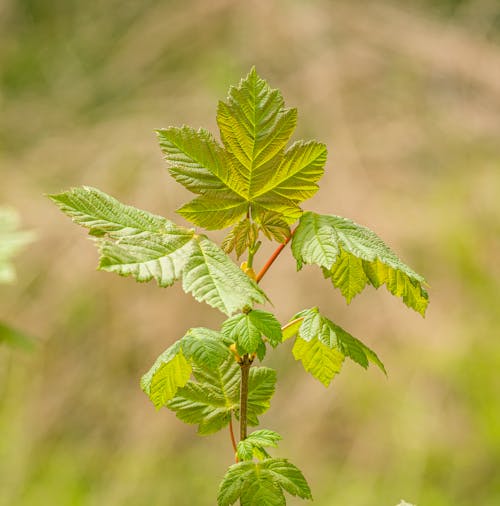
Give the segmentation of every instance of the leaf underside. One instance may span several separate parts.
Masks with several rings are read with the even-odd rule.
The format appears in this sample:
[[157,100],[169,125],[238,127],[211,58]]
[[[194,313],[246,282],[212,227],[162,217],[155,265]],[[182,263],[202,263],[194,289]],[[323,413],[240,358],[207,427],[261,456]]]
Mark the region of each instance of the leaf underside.
[[112,197],[94,188],[81,187],[50,197],[60,208],[78,224],[89,229],[97,244],[100,254],[99,269],[125,276],[131,276],[140,282],[146,282],[154,279],[161,287],[168,287],[181,278],[184,291],[192,294],[195,299],[206,303],[229,315],[256,303],[264,303],[266,298],[261,289],[233,263],[217,245],[204,236],[199,236],[192,230],[177,225],[162,217],[122,204]]
[[[286,148],[296,125],[297,110],[285,108],[283,97],[278,90],[273,89],[252,69],[248,76],[240,82],[239,86],[230,88],[227,103],[220,101],[217,113],[217,122],[219,127],[222,145],[205,129],[195,130],[187,126],[166,128],[157,131],[160,145],[172,176],[186,188],[199,196],[178,210],[183,217],[195,224],[210,230],[226,228],[250,215],[268,237],[281,241],[289,235],[288,224],[293,223],[301,214],[300,203],[314,195],[318,189],[317,182],[322,177],[326,160],[326,146],[314,141],[299,141]],[[242,242],[235,239],[234,248]]]
[[333,285],[339,288],[348,302],[369,284],[377,288],[384,284],[393,295],[401,297],[407,306],[424,315],[428,304],[428,295],[424,287],[426,280],[401,261],[395,254],[374,232],[347,219],[333,215],[321,215],[311,212],[306,212],[302,216],[292,240],[292,252],[297,262],[298,269],[302,268],[303,264],[315,264],[321,267],[326,278],[330,279]]

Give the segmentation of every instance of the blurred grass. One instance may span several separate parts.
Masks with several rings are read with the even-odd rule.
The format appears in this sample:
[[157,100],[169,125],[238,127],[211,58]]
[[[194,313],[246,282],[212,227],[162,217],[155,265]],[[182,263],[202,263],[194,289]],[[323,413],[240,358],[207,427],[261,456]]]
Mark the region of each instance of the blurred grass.
[[279,368],[279,389],[263,424],[284,434],[280,454],[299,464],[310,481],[317,505],[393,506],[402,498],[419,506],[493,506],[500,503],[499,315],[500,191],[500,88],[499,3],[493,0],[418,1],[412,4],[315,0],[310,2],[154,1],[4,0],[0,5],[0,202],[20,209],[26,228],[36,229],[39,238],[18,261],[19,284],[0,292],[0,317],[40,338],[42,346],[32,355],[0,349],[0,505],[213,505],[218,482],[232,458],[227,433],[200,439],[165,409],[157,413],[138,387],[138,379],[160,352],[192,325],[218,326],[222,318],[214,311],[191,301],[178,287],[163,290],[96,272],[95,247],[42,196],[76,184],[92,184],[123,200],[170,217],[188,195],[168,177],[152,132],[154,128],[182,123],[214,129],[216,100],[253,65],[300,111],[297,137],[316,137],[328,144],[330,155],[322,189],[308,207],[347,216],[374,229],[430,282],[431,305],[424,321],[382,290],[363,293],[349,306],[313,269],[296,274],[290,255],[283,257],[263,283],[283,321],[301,308],[316,305],[378,351],[389,370],[389,379],[349,365],[328,391],[306,376],[286,345],[265,362]]

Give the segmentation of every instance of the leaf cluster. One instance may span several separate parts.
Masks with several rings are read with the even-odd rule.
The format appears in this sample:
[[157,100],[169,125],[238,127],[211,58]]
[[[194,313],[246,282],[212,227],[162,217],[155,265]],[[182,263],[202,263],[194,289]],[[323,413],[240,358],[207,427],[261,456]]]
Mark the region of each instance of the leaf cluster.
[[[207,130],[181,126],[157,130],[158,140],[172,177],[196,197],[177,210],[190,223],[208,230],[229,229],[220,247],[205,235],[160,216],[123,204],[97,189],[85,186],[49,196],[74,222],[88,229],[100,252],[99,269],[131,277],[140,282],[154,280],[163,288],[180,281],[185,292],[217,309],[228,317],[218,331],[201,327],[189,329],[186,334],[162,353],[141,380],[141,387],[157,408],[167,407],[182,421],[198,426],[199,435],[215,433],[245,415],[240,400],[247,394],[246,422],[252,426],[258,425],[258,417],[269,409],[276,382],[276,371],[266,367],[250,367],[247,393],[241,386],[242,364],[251,365],[256,358],[263,360],[267,349],[295,337],[292,353],[304,368],[327,387],[348,358],[366,369],[371,363],[386,371],[376,353],[314,307],[298,313],[283,327],[272,313],[255,307],[269,300],[257,283],[289,241],[299,271],[305,265],[317,265],[333,286],[339,289],[348,303],[368,285],[378,288],[383,285],[409,307],[424,315],[429,301],[424,279],[399,259],[393,251],[371,230],[339,216],[319,214],[301,209],[302,203],[316,194],[326,160],[326,145],[314,140],[290,142],[297,120],[297,109],[286,108],[280,91],[271,88],[253,69],[237,86],[231,87],[226,101],[219,102],[216,117],[220,135],[220,142]],[[281,435],[269,430],[257,430],[246,437],[246,424],[242,425],[242,440],[234,444],[237,463],[229,468],[219,488],[218,506],[230,506],[239,500],[242,506],[283,506],[286,493],[308,500],[312,495],[302,473],[286,459],[271,457],[266,448],[276,447]],[[264,238],[282,243],[257,277],[253,269],[254,259]],[[248,254],[240,269],[228,255],[234,251],[237,257]]]

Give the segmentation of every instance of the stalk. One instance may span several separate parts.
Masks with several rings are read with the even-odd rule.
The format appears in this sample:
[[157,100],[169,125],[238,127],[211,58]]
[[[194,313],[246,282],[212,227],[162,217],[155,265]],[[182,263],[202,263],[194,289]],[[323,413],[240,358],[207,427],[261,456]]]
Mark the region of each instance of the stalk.
[[249,374],[250,368],[252,364],[252,359],[247,353],[241,357],[240,366],[241,372],[240,395],[240,440],[246,439],[247,435],[247,418],[248,396],[248,386]]
[[281,244],[277,248],[270,257],[256,277],[256,282],[258,283],[266,273],[271,266],[279,255],[290,241],[296,229],[291,231],[290,236]]

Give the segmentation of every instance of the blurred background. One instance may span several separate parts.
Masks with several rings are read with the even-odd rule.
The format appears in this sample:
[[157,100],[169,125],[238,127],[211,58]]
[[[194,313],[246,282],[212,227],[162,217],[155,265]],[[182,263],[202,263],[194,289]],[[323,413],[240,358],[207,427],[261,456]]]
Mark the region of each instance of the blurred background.
[[394,506],[402,499],[420,506],[492,506],[500,504],[500,260],[500,4],[497,0],[337,1],[125,0],[0,0],[0,204],[19,209],[24,227],[39,236],[17,259],[18,284],[0,287],[0,318],[36,337],[40,344],[31,353],[0,347],[0,506],[73,505],[77,506],[214,505],[218,484],[233,456],[227,431],[203,439],[166,409],[157,412],[139,387],[139,378],[166,347],[194,325],[217,328],[223,318],[217,311],[193,301],[177,285],[166,290],[96,271],[97,254],[85,231],[72,224],[43,195],[83,184],[93,185],[124,201],[183,223],[174,210],[191,195],[169,177],[153,132],[154,128],[185,124],[215,129],[216,102],[255,64],[260,74],[283,92],[287,105],[299,108],[296,138],[316,138],[328,144],[329,158],[319,194],[305,206],[319,212],[344,215],[373,229],[430,283],[431,302],[425,320],[384,290],[368,289],[347,306],[340,293],[323,280],[319,269],[309,267],[297,274],[290,253],[283,254],[262,283],[283,323],[297,311],[314,305],[379,353],[390,376],[349,363],[327,390],[292,359],[290,342],[264,360],[267,365],[278,368],[278,387],[271,409],[262,419],[263,426],[283,433],[284,439],[276,455],[287,457],[305,472],[318,506]]

